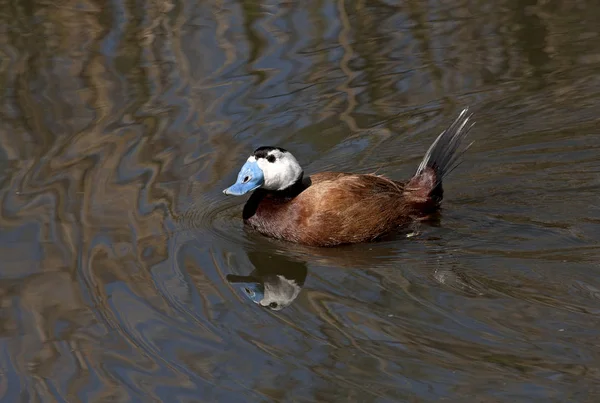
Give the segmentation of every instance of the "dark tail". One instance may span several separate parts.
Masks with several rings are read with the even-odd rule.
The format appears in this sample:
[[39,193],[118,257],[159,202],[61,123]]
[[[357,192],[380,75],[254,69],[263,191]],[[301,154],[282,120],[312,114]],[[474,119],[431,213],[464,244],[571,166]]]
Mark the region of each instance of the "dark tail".
[[463,141],[474,124],[469,122],[473,114],[467,114],[469,108],[465,108],[451,125],[437,137],[426,153],[414,176],[408,183],[405,189],[406,195],[415,201],[425,202],[432,201],[437,204],[442,200],[443,196],[442,179],[460,164],[460,158],[472,143],[467,146],[460,151],[458,151]]

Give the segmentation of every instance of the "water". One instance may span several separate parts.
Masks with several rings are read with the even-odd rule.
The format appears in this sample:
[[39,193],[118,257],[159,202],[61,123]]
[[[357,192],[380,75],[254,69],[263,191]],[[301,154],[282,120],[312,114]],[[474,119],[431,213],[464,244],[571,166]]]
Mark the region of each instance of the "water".
[[[600,63],[599,6],[589,2],[514,0],[445,2],[399,1],[168,1],[17,1],[3,1],[0,7],[0,257],[0,393],[2,402],[173,402],[320,401],[595,402],[600,389],[600,127]],[[438,224],[414,226],[409,233],[383,242],[322,250],[270,240],[244,229],[240,218],[244,199],[222,195],[253,148],[270,143],[291,149],[309,173],[321,170],[376,172],[401,180],[411,176],[428,146],[464,106],[470,106],[477,121],[465,162],[447,179],[443,214]],[[254,279],[285,288],[283,310],[258,307],[238,282],[253,273]]]

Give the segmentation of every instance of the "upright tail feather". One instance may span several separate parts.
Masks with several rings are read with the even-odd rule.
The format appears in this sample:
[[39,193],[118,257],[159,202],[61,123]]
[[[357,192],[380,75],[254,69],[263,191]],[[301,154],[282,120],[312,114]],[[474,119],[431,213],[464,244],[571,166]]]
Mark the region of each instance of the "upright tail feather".
[[414,176],[407,184],[405,191],[413,199],[424,201],[430,200],[439,203],[443,198],[442,179],[446,176],[460,164],[460,158],[472,143],[467,146],[459,152],[457,152],[468,133],[474,124],[469,122],[473,114],[467,114],[469,108],[465,108],[451,125],[439,135],[430,147],[425,155]]

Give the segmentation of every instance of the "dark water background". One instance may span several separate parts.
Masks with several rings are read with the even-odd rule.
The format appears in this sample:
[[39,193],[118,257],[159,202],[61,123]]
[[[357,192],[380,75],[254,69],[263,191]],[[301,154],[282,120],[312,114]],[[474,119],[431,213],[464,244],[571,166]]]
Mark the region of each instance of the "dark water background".
[[[0,394],[2,402],[188,402],[307,401],[598,402],[600,396],[600,5],[590,1],[518,0],[402,1],[106,0],[0,0]],[[416,226],[413,237],[328,250],[306,248],[269,240],[243,229],[240,217],[243,199],[222,195],[253,147],[271,143],[291,149],[309,173],[327,169],[385,174],[397,179],[409,178],[430,143],[465,105],[471,107],[477,123],[471,135],[476,142],[446,184],[444,211],[439,226]],[[254,270],[295,278],[304,288],[287,308],[275,312],[255,305],[226,275],[247,275]]]

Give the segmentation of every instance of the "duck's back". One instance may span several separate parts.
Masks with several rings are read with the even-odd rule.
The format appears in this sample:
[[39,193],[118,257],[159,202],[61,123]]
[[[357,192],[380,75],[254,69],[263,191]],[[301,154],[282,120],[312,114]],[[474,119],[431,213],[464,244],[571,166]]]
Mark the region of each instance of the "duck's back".
[[266,235],[281,239],[310,245],[327,246],[368,241],[373,240],[392,231],[410,220],[413,208],[404,195],[404,184],[380,176],[329,172],[323,172],[310,177],[311,184],[295,197],[284,198],[275,193],[258,192],[253,195],[246,206],[244,213],[246,223]]

